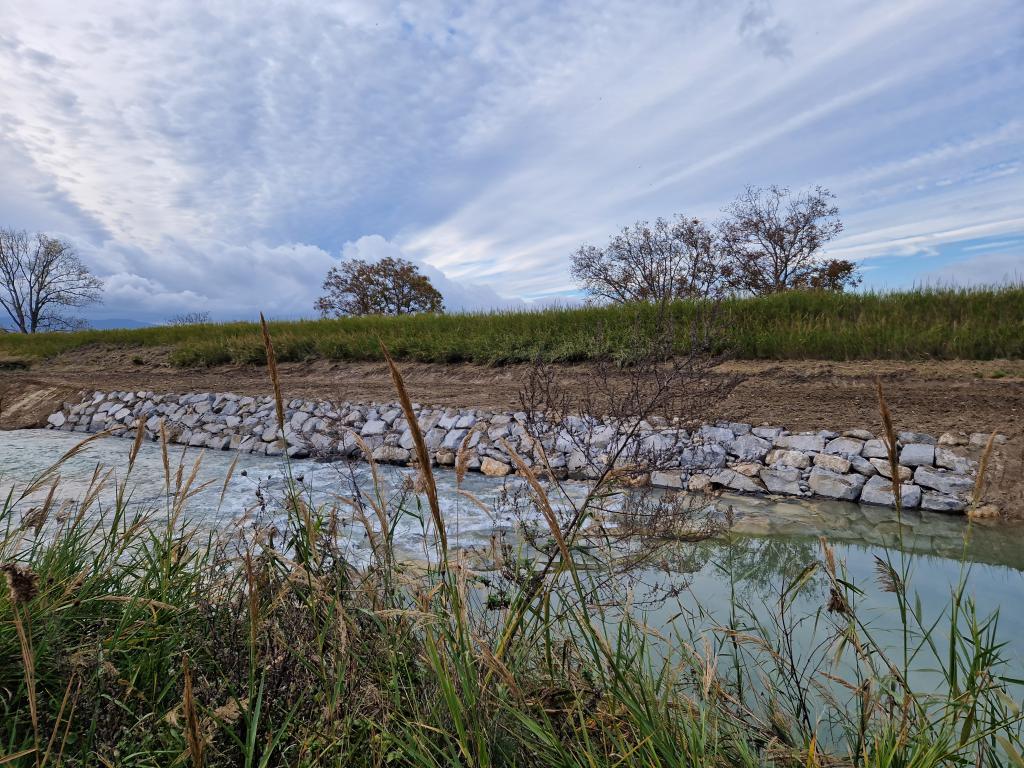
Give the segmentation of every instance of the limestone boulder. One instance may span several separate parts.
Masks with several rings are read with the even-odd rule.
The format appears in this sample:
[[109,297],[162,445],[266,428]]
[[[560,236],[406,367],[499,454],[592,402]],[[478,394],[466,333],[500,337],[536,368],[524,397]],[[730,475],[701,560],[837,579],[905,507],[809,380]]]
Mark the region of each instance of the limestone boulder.
[[965,501],[955,497],[929,490],[925,490],[922,495],[921,508],[930,511],[952,513],[958,513],[962,512],[966,509],[967,505]]
[[752,434],[744,434],[731,441],[728,445],[727,451],[732,455],[743,461],[762,461],[773,445],[767,440]]
[[501,462],[489,457],[485,457],[481,462],[480,471],[485,475],[493,477],[501,477],[509,475],[512,471],[512,467],[505,463]]
[[839,455],[835,455],[824,453],[814,454],[813,465],[841,474],[845,474],[850,471],[851,465],[850,460]]
[[[892,482],[879,476],[874,476],[867,481],[862,490],[860,498],[861,503],[895,507],[895,500]],[[900,484],[901,504],[904,509],[915,509],[919,507],[922,499],[922,490],[919,486],[912,484]]]
[[849,459],[855,456],[860,456],[865,441],[849,437],[839,437],[828,442],[825,447],[825,453],[840,456]]
[[679,471],[656,471],[651,473],[650,479],[651,485],[656,487],[671,488],[683,488],[685,484],[683,473]]
[[755,478],[749,477],[734,470],[730,469],[722,469],[713,474],[711,477],[712,482],[735,491],[754,493],[759,493],[765,490],[764,486]]
[[904,444],[899,455],[899,464],[910,467],[925,466],[929,467],[934,464],[935,454],[935,444],[917,443]]
[[945,495],[964,499],[969,498],[973,491],[975,482],[972,478],[948,470],[932,469],[921,466],[914,471],[914,479],[917,484]]
[[[888,479],[892,480],[892,471],[890,462],[886,459],[876,458],[872,458],[868,460],[881,476]],[[904,482],[909,481],[913,475],[913,471],[909,468],[898,464],[899,481]]]
[[767,491],[772,494],[791,495],[801,495],[800,481],[802,476],[801,470],[790,467],[781,467],[774,469],[761,469],[759,476]]
[[774,449],[767,455],[764,462],[770,466],[775,466],[790,467],[800,469],[805,469],[809,467],[812,459],[809,455],[797,450],[780,449]]
[[815,467],[811,470],[808,480],[809,489],[816,495],[840,500],[855,501],[859,498],[862,489],[866,482],[866,478],[859,474],[841,474],[819,467]]
[[791,434],[777,437],[774,441],[774,447],[779,448],[817,453],[823,452],[825,447],[825,439],[819,434]]

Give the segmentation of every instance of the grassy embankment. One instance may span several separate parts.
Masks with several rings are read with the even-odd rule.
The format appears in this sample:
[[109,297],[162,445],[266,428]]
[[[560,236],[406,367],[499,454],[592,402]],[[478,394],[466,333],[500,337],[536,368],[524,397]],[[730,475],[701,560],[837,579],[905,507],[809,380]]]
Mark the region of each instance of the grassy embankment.
[[[1024,358],[1024,286],[992,289],[925,289],[906,292],[841,294],[794,293],[751,299],[725,300],[718,316],[718,342],[739,359],[971,359]],[[653,306],[620,306],[539,311],[284,322],[271,324],[281,360],[380,360],[378,340],[384,340],[397,359],[427,362],[469,362],[492,365],[532,361],[539,355],[552,362],[579,362],[594,358],[629,359],[638,329],[659,327]],[[256,323],[229,323],[182,327],[167,327],[22,336],[0,334],[0,359],[30,360],[97,343],[127,347],[173,346],[172,362],[186,367],[230,363],[263,363],[265,358]],[[685,330],[697,310],[692,304],[678,303],[671,310],[680,331],[677,342],[682,351],[689,342]]]
[[[9,580],[0,598],[0,764],[156,766],[512,766],[867,766],[879,768],[1024,765],[1020,710],[1007,692],[996,621],[977,616],[960,580],[944,615],[926,616],[910,584],[911,558],[897,553],[878,559],[878,585],[851,584],[828,546],[780,589],[777,601],[747,605],[737,591],[732,605],[712,607],[724,624],[704,637],[688,634],[686,622],[661,641],[629,615],[632,593],[625,588],[611,601],[600,541],[582,535],[611,486],[602,484],[564,520],[552,508],[549,492],[522,467],[548,531],[541,549],[505,552],[505,567],[477,575],[448,550],[429,461],[421,462],[420,493],[388,504],[383,493],[354,496],[341,508],[317,501],[294,482],[260,514],[211,541],[187,521],[195,474],[165,456],[167,506],[145,512],[129,506],[132,465],[139,441],[123,471],[113,507],[99,515],[100,485],[113,481],[101,472],[79,506],[61,510],[53,494],[23,515],[14,511],[14,496],[0,506],[0,556]],[[408,567],[397,562],[391,537],[401,516],[418,518],[433,542],[433,565]],[[869,587],[890,598],[903,634],[881,645],[870,619],[859,612],[860,598]],[[333,531],[339,514],[362,520],[373,559],[362,569],[351,568]],[[815,579],[823,579],[828,603],[800,616],[793,605]],[[938,692],[914,687],[919,670],[932,670],[945,682]],[[44,494],[59,474],[59,465],[28,484]],[[793,628],[814,626],[814,640],[794,648]]]

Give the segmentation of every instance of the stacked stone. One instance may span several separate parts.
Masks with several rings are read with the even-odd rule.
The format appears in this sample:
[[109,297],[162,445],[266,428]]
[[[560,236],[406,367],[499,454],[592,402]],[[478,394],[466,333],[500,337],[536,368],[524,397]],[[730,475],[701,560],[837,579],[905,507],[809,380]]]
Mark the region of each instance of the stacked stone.
[[[727,423],[703,426],[691,432],[661,418],[625,423],[588,417],[567,417],[556,425],[527,428],[527,412],[494,413],[479,410],[414,406],[418,424],[433,462],[451,466],[465,442],[467,469],[499,477],[513,473],[512,450],[530,466],[546,456],[549,467],[563,478],[591,479],[608,458],[620,453],[628,430],[637,430],[636,453],[621,456],[623,465],[639,457],[655,458],[649,481],[655,486],[703,491],[718,487],[741,493],[830,498],[893,507],[892,471],[885,444],[868,431],[791,433],[780,427]],[[364,456],[366,450],[379,462],[402,465],[413,461],[414,435],[398,404],[339,403],[294,399],[287,403],[283,431],[279,426],[273,397],[242,397],[231,393],[165,394],[142,392],[96,392],[50,416],[47,424],[57,430],[95,433],[104,430],[132,439],[140,423],[148,438],[157,440],[162,425],[170,442],[200,448],[237,451],[272,456],[343,458]],[[960,450],[964,445],[982,446],[989,436],[945,434],[938,439],[924,433],[899,433],[898,468],[903,508],[951,512],[965,511],[974,488],[977,465]],[[531,435],[542,434],[539,447]]]

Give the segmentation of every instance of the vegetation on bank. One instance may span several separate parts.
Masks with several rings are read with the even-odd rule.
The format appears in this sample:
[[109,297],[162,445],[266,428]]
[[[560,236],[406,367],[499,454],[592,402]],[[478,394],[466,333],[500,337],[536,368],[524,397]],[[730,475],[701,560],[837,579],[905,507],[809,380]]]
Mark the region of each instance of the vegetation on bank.
[[[877,560],[877,585],[853,584],[826,541],[770,602],[747,604],[736,589],[724,612],[688,602],[689,615],[722,619],[699,632],[678,615],[667,638],[645,626],[634,588],[619,582],[618,563],[661,562],[667,574],[688,562],[686,547],[716,531],[701,528],[686,497],[658,501],[642,528],[653,550],[634,549],[628,531],[593,528],[616,484],[613,460],[584,500],[560,507],[556,491],[517,461],[541,525],[520,547],[501,547],[493,567],[479,571],[448,546],[445,522],[422,435],[415,446],[421,459],[414,492],[386,494],[374,469],[377,489],[321,503],[295,480],[279,499],[263,493],[253,514],[214,538],[187,520],[198,467],[174,462],[162,440],[167,506],[148,510],[130,505],[132,470],[145,433],[139,429],[109,510],[99,509],[112,475],[99,470],[78,505],[62,505],[54,492],[61,462],[0,505],[0,560],[7,583],[0,596],[0,764],[47,766],[399,766],[734,766],[917,768],[1024,764],[1020,709],[1009,691],[996,617],[979,617],[966,591],[966,571],[951,593],[948,616],[927,617],[912,590],[910,556],[887,553]],[[393,537],[402,518],[420,520],[431,553],[427,564],[402,564]],[[902,629],[887,637],[858,608],[867,588],[889,596]],[[339,528],[342,516],[362,523],[370,560],[355,567]],[[802,615],[795,606],[815,579],[823,579],[828,602]],[[415,417],[398,371],[391,367],[409,421]],[[14,511],[33,492],[45,496],[39,505]],[[942,684],[919,684],[922,670],[937,675]],[[809,629],[813,637],[800,645],[794,636]],[[283,397],[274,374],[279,415]],[[276,369],[267,336],[271,374]]]
[[[752,298],[731,298],[718,304],[715,343],[741,359],[991,359],[1024,357],[1024,285],[982,289],[926,289],[887,293],[842,293],[797,291]],[[380,360],[379,340],[384,340],[396,359],[444,363],[464,362],[499,365],[536,360],[570,363],[596,359],[630,360],[637,333],[662,328],[656,305],[634,304],[524,312],[366,317],[271,323],[280,360]],[[90,345],[129,347],[173,346],[172,361],[179,366],[204,366],[228,363],[260,364],[266,361],[257,323],[228,323],[28,335],[0,334],[0,358],[11,360],[47,357]],[[678,301],[669,306],[677,328],[676,347],[681,352],[688,349],[690,320],[709,305]]]

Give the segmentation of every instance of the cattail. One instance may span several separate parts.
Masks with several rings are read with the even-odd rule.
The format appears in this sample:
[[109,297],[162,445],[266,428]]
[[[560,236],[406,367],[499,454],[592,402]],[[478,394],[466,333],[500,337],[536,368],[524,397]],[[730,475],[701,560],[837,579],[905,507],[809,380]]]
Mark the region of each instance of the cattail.
[[456,481],[456,485],[460,486],[464,479],[468,466],[470,448],[469,443],[474,434],[479,429],[475,425],[465,436],[461,442],[457,453],[455,465]]
[[875,381],[878,401],[883,424],[887,454],[889,460],[891,476],[891,482],[894,499],[894,505],[898,514],[902,509],[901,485],[897,449],[897,440],[895,430],[893,426],[891,414],[885,400],[880,378],[876,377]]
[[402,376],[382,341],[379,341],[382,353],[388,366],[405,416],[414,440],[419,467],[418,476],[426,495],[441,548],[442,560],[447,560],[448,545],[447,536],[441,511],[434,477],[432,471],[429,453]]
[[971,505],[972,510],[976,508],[981,501],[983,490],[984,478],[987,472],[989,463],[994,446],[996,434],[994,430],[990,436],[982,453],[980,460],[976,481],[973,489]]
[[876,579],[884,592],[897,593],[902,591],[902,580],[891,564],[876,555],[875,560]]
[[144,421],[140,418],[136,422],[136,432],[132,447],[129,453],[129,472],[135,462],[145,435]]
[[5,575],[8,588],[12,601],[16,605],[27,603],[33,599],[38,593],[38,575],[26,567],[11,563],[0,566]]
[[282,393],[276,358],[267,323],[262,312],[260,318],[262,337],[266,353],[268,369],[273,385],[278,425],[283,436],[285,425],[285,413]]
[[204,754],[205,740],[202,735],[199,719],[194,700],[192,678],[187,655],[183,659],[184,691],[183,700],[183,711],[185,719],[186,740],[193,768],[202,768],[204,761]]

